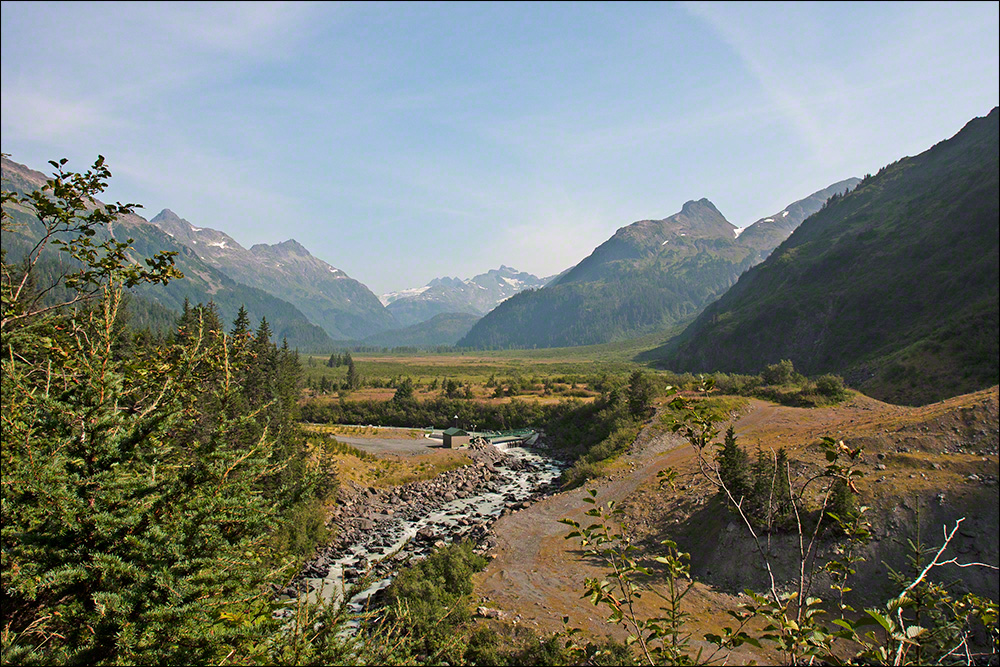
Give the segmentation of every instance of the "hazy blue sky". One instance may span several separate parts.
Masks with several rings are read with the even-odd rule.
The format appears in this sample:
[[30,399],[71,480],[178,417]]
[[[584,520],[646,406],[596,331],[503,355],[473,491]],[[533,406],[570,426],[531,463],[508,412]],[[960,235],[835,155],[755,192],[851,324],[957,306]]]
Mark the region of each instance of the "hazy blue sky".
[[470,277],[502,263],[544,276],[574,265],[618,228],[637,220],[670,216],[687,200],[708,197],[731,222],[742,227],[838,180],[875,171],[888,162],[923,151],[998,104],[998,3],[618,4],[338,4],[2,3],[2,151],[43,172],[49,159],[69,157],[71,167],[84,168],[103,153],[115,175],[107,199],[140,202],[147,218],[168,207],[194,224],[224,230],[245,246],[294,238],[377,293],[420,285],[441,274]]

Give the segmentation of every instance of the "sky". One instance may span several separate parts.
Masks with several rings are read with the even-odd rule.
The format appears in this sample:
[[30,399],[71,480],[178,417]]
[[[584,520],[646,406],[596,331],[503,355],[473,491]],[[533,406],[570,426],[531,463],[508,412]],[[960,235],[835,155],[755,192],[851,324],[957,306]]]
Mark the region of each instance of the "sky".
[[689,200],[707,197],[735,225],[741,228],[837,181],[874,172],[889,162],[922,152],[997,106],[1000,93],[1000,3],[525,3],[94,3],[3,2],[0,8],[0,149],[16,161],[48,173],[48,161],[65,157],[80,171],[104,154],[113,176],[104,201],[138,202],[149,219],[166,207],[197,226],[223,230],[245,246],[294,238],[318,256],[379,293],[419,286],[442,275],[467,278],[503,264],[546,277],[576,264],[623,225],[673,215]]

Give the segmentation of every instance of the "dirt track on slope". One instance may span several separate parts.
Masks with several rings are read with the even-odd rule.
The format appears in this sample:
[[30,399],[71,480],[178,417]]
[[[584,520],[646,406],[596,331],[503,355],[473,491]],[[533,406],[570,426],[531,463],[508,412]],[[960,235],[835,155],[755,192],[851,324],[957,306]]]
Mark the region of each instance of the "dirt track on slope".
[[[714,490],[697,477],[695,456],[689,445],[670,433],[653,435],[646,430],[612,476],[572,491],[559,493],[501,519],[493,527],[498,543],[492,563],[477,576],[475,593],[484,606],[501,609],[517,622],[547,633],[562,629],[562,616],[569,616],[570,625],[595,636],[611,634],[623,640],[627,631],[606,624],[607,611],[582,598],[586,577],[608,577],[608,567],[585,559],[577,541],[564,539],[570,528],[557,521],[567,517],[588,526],[586,489],[596,488],[598,503],[614,500],[626,508],[626,522],[637,539],[674,535],[669,524],[677,524],[677,532],[712,540],[727,529],[725,513],[709,514]],[[973,488],[973,493],[996,496],[997,387],[985,391],[920,408],[910,408],[882,403],[861,395],[833,408],[790,408],[753,399],[733,424],[743,446],[785,447],[796,460],[821,459],[821,454],[808,446],[823,435],[864,442],[873,474],[883,456],[890,465],[886,473],[867,482],[865,487],[893,503],[892,493],[909,492],[910,486],[898,491],[892,484],[922,484],[953,489],[973,467],[993,486]],[[724,610],[733,608],[741,596],[698,581],[684,603],[694,617],[688,628],[696,639],[730,621]],[[678,471],[679,494],[659,490],[657,473],[668,466]],[[729,568],[747,567],[753,552],[714,553],[714,562],[729,561]],[[919,471],[903,459],[912,448],[896,446],[904,441],[931,457],[919,463]],[[639,600],[640,616],[648,617],[659,611],[656,597],[648,595]],[[730,661],[769,660],[770,655],[760,653],[731,656]],[[698,527],[688,521],[693,515],[696,520],[713,519]],[[683,544],[698,559],[701,552]],[[706,570],[693,568],[698,579]],[[706,553],[718,545],[704,544]]]
[[[494,532],[499,542],[495,559],[481,576],[477,590],[486,600],[487,605],[517,611],[525,622],[544,630],[553,631],[560,629],[562,614],[580,606],[575,604],[582,593],[584,577],[602,575],[604,570],[582,560],[582,553],[575,548],[579,545],[563,538],[571,529],[557,521],[568,517],[588,526],[588,518],[584,513],[590,507],[581,500],[587,495],[585,488],[594,488],[599,492],[596,498],[599,503],[625,498],[645,482],[655,479],[658,471],[668,464],[662,454],[681,445],[680,440],[673,437],[660,437],[637,454],[625,457],[628,466],[634,468],[633,473],[603,480],[598,484],[548,497],[526,509],[501,518],[494,526]],[[587,628],[595,632],[604,627],[598,612],[584,607],[586,614],[575,614],[595,622]],[[575,623],[583,623],[582,619],[572,618]]]

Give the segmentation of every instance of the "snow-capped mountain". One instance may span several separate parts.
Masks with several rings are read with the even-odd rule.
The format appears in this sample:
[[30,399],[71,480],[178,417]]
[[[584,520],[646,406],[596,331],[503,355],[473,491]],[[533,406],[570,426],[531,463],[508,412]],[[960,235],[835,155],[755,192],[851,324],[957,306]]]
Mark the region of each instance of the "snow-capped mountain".
[[197,227],[168,210],[164,210],[150,221],[179,242],[195,251],[203,260],[235,280],[260,289],[293,303],[314,323],[326,330],[333,339],[355,339],[399,327],[372,292],[363,284],[349,277],[346,273],[315,257],[302,245],[291,239],[274,245],[257,244],[247,249],[223,232],[205,227]]
[[426,321],[441,313],[464,313],[482,316],[507,299],[523,290],[543,287],[550,278],[542,278],[502,265],[499,269],[494,269],[466,280],[453,277],[436,278],[424,286],[384,294],[380,299],[400,324],[407,326]]

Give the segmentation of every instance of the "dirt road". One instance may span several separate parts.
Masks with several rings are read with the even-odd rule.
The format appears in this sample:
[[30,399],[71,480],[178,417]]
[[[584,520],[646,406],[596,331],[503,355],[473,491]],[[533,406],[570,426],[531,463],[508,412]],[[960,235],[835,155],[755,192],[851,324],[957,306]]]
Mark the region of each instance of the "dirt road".
[[432,453],[443,449],[442,441],[438,439],[422,438],[417,439],[405,438],[394,438],[364,437],[337,435],[337,440],[373,454],[380,455],[390,454],[408,456]]
[[610,500],[620,501],[636,491],[643,484],[655,481],[657,473],[672,462],[674,458],[663,455],[686,444],[672,434],[655,437],[644,447],[623,457],[623,472],[578,489],[553,495],[525,509],[502,518],[493,527],[499,543],[494,560],[478,578],[476,590],[485,605],[506,610],[516,610],[520,622],[546,632],[560,631],[562,615],[570,615],[571,624],[594,634],[607,634],[606,611],[594,607],[582,597],[585,577],[603,577],[608,570],[602,564],[584,560],[578,541],[564,538],[571,529],[558,521],[568,517],[587,526],[594,520],[584,514],[591,507],[583,502],[589,488],[597,489],[596,500],[602,504]]

